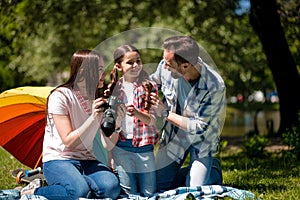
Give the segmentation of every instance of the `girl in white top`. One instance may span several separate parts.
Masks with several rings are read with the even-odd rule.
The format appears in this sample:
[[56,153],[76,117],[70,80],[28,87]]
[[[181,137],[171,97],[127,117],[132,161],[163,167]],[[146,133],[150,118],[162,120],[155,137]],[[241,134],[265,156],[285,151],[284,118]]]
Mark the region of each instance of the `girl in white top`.
[[[114,55],[114,67],[111,73],[111,81],[104,93],[106,96],[111,94],[110,98],[115,97],[120,101],[116,107],[117,113],[116,126],[117,130],[117,134],[113,134],[108,137],[102,136],[104,147],[111,151],[109,154],[109,164],[112,168],[116,167],[119,177],[122,190],[127,194],[138,194],[142,196],[152,196],[156,191],[156,181],[154,155],[154,146],[158,140],[158,134],[156,126],[156,121],[154,113],[149,102],[150,98],[150,92],[158,92],[157,85],[153,82],[149,81],[149,75],[143,69],[142,60],[138,49],[132,45],[122,45],[115,50]],[[120,79],[118,76],[118,71],[123,75]]]

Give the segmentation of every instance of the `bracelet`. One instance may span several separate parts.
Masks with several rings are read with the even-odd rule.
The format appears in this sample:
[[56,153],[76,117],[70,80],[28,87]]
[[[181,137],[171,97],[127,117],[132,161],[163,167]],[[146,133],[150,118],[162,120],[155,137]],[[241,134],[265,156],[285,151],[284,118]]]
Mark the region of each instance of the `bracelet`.
[[122,130],[123,129],[119,128],[115,130],[114,133],[119,134]]

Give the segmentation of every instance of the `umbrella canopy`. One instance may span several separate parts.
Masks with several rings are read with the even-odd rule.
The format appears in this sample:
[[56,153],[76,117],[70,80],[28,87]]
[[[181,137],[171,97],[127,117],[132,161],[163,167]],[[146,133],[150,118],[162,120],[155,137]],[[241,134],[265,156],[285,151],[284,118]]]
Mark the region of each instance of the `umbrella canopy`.
[[40,87],[28,86],[7,90],[0,94],[0,145],[22,163],[31,168],[35,168],[42,165],[41,159],[44,130],[46,123],[45,113],[47,98],[50,93],[50,91],[54,89],[53,87]]

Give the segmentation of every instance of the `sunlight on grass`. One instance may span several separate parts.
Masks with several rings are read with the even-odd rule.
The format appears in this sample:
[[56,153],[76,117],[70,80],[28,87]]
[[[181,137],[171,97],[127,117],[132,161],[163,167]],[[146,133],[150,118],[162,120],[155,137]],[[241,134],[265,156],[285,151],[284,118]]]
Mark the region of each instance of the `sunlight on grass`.
[[230,152],[232,153],[225,152],[222,157],[223,179],[223,184],[241,189],[248,190],[254,193],[258,197],[265,200],[300,199],[300,165],[299,161],[291,162],[293,161],[284,162],[281,153],[269,153],[265,158],[249,158],[241,152]]
[[10,172],[12,170],[20,168],[26,169],[30,169],[28,167],[22,164],[17,160],[14,157],[1,147],[0,148],[0,169],[1,173],[0,182],[0,189],[10,189],[20,186],[15,180],[12,176]]

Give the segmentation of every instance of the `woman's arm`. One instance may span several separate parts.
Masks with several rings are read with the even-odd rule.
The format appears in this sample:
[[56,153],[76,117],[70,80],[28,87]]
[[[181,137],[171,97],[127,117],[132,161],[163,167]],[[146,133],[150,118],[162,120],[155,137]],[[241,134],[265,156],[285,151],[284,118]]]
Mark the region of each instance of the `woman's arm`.
[[103,112],[103,108],[101,107],[105,102],[104,98],[99,98],[94,101],[92,105],[92,113],[89,118],[85,121],[83,123],[79,128],[74,130],[72,126],[71,120],[69,115],[63,115],[53,114],[53,117],[56,128],[61,138],[64,145],[69,148],[73,148],[81,143],[81,138],[87,137],[90,131],[91,130],[89,130],[92,124],[96,122],[98,123],[98,116],[100,112]]
[[56,128],[61,138],[64,145],[69,148],[75,147],[81,143],[79,136],[76,131],[77,130],[73,130],[71,122],[69,115],[58,115],[54,114],[53,117],[55,125]]
[[105,136],[105,135],[101,129],[100,133],[101,131],[101,141],[104,147],[105,148],[109,151],[111,151],[114,147],[118,140],[119,136],[118,134],[114,133],[109,137]]

